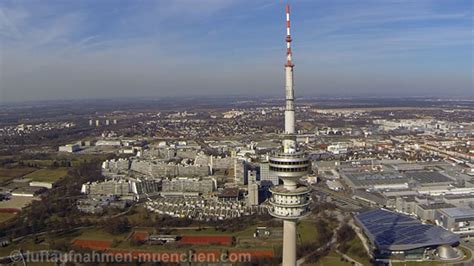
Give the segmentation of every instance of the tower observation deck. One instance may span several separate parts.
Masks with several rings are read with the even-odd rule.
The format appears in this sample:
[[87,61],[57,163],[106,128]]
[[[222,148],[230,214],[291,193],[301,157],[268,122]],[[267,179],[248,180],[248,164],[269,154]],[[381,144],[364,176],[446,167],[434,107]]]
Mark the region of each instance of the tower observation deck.
[[271,154],[269,158],[269,167],[271,172],[282,180],[283,185],[275,186],[270,189],[272,195],[269,201],[271,207],[269,211],[271,215],[284,221],[283,258],[282,266],[291,266],[296,265],[296,221],[309,213],[309,197],[310,189],[303,185],[299,185],[298,182],[303,176],[307,175],[310,169],[310,162],[307,154],[299,150],[296,139],[295,132],[295,116],[294,97],[293,74],[293,66],[291,44],[292,40],[290,32],[290,12],[289,5],[286,5],[286,38],[287,48],[285,70],[285,133],[283,137],[282,148],[278,151]]

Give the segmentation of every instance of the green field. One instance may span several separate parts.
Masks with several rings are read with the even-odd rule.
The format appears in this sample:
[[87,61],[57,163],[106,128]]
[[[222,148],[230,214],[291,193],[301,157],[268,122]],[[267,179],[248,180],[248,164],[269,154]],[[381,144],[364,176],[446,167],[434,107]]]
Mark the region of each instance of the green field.
[[23,241],[19,244],[12,244],[6,247],[0,247],[0,257],[6,256],[10,255],[10,253],[16,250],[19,250],[20,248],[25,251],[36,251],[40,250],[49,249],[49,245],[41,243],[42,244],[35,244],[32,239],[28,239]]
[[196,229],[174,230],[173,229],[172,234],[187,235],[233,235],[232,233],[219,231],[213,228],[207,228],[203,229]]
[[371,265],[369,256],[366,252],[362,242],[357,235],[351,240],[348,243],[350,247],[347,251],[346,254],[353,259],[363,264],[364,265]]
[[297,233],[302,244],[303,243],[310,243],[315,242],[317,241],[318,233],[316,228],[316,224],[314,221],[306,220],[302,220],[298,223],[297,228]]
[[0,223],[2,223],[14,217],[17,214],[11,213],[0,213]]
[[69,169],[65,168],[58,168],[56,169],[41,169],[24,176],[25,178],[29,178],[33,181],[42,182],[54,182],[66,176]]
[[341,260],[342,256],[337,253],[333,251],[332,250],[329,254],[317,261],[319,262],[312,264],[303,264],[305,265],[324,266],[349,266],[353,265],[349,262],[343,261]]
[[32,168],[0,168],[0,182],[3,182],[8,181],[15,178],[21,177],[27,174],[31,173],[38,169]]
[[90,229],[85,229],[81,230],[77,238],[79,239],[100,240],[112,240],[121,241],[125,240],[129,233],[114,235],[108,233],[101,229],[92,228]]
[[38,160],[33,159],[29,160],[22,160],[23,163],[27,165],[30,165],[36,167],[52,167],[54,162],[54,160],[45,159],[43,160]]
[[237,231],[233,232],[229,231],[221,231],[214,228],[193,229],[175,230],[172,231],[173,234],[186,235],[231,235],[237,238],[240,237],[253,237],[253,235],[258,225],[251,225],[249,226],[243,227],[241,231]]

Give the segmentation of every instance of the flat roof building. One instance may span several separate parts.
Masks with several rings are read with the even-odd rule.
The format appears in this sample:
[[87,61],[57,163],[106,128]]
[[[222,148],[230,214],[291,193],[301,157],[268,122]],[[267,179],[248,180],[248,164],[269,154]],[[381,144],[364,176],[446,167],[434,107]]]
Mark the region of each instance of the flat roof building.
[[467,236],[474,235],[474,208],[469,208],[463,207],[465,208],[446,208],[437,210],[435,215],[436,223],[446,229],[452,232],[463,236]]
[[364,172],[353,172],[341,171],[341,175],[345,182],[354,189],[365,188],[376,188],[378,189],[391,188],[395,189],[408,188],[409,179],[402,174],[395,172],[374,172],[370,173]]
[[408,178],[413,180],[418,184],[421,186],[446,186],[456,182],[454,180],[438,172],[430,171],[414,171],[412,172],[406,172],[405,174]]

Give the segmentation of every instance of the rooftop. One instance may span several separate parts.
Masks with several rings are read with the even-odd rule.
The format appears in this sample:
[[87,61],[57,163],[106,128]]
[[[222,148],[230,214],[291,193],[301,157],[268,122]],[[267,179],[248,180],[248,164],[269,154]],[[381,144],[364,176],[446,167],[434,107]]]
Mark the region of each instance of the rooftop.
[[445,208],[440,210],[447,215],[454,218],[467,218],[474,217],[474,209],[470,208]]
[[406,172],[405,174],[408,178],[413,179],[420,183],[447,183],[454,182],[452,179],[438,172],[424,171],[417,171],[415,172]]
[[225,188],[218,196],[218,197],[225,198],[229,197],[238,198],[240,194],[239,188],[235,187],[231,187],[233,188]]
[[423,204],[420,205],[420,209],[421,208],[425,210],[430,210],[446,208],[451,208],[456,206],[453,205],[448,203],[440,202],[439,203]]
[[402,251],[409,250],[431,246],[448,245],[453,245],[459,243],[459,236],[444,229],[438,226],[427,224],[423,224],[418,220],[406,215],[382,209],[377,209],[364,212],[359,214],[355,217],[357,222],[362,228],[372,243],[377,249],[382,250]]
[[360,173],[342,171],[343,177],[345,177],[357,187],[368,187],[378,185],[385,185],[404,184],[409,182],[408,178],[402,174],[394,172],[358,172]]

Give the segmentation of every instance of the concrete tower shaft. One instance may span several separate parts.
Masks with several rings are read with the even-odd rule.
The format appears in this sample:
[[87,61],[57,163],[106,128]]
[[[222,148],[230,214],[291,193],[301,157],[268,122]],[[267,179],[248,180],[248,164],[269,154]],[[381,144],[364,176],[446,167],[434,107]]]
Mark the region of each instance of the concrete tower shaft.
[[291,44],[289,5],[286,5],[286,37],[287,51],[285,69],[285,133],[282,145],[282,149],[278,152],[272,153],[269,158],[269,170],[281,179],[284,184],[269,188],[272,195],[269,201],[270,207],[269,212],[272,216],[284,220],[283,253],[282,266],[296,266],[296,221],[308,214],[310,201],[309,195],[310,191],[308,187],[299,184],[299,180],[309,172],[310,168],[310,161],[308,155],[298,149],[295,132],[295,115],[294,98],[293,75],[293,68]]

